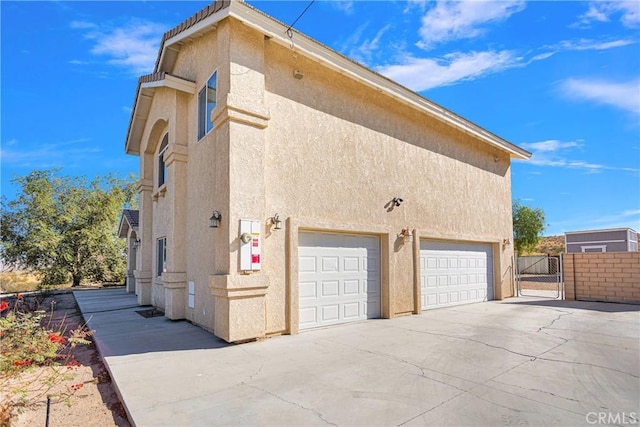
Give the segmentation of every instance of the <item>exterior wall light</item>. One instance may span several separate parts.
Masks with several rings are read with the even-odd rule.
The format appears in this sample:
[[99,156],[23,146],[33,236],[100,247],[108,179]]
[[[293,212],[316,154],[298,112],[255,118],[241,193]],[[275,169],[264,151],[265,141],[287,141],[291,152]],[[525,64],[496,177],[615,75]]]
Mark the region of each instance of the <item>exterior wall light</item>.
[[141,241],[139,238],[136,238],[133,243],[133,247],[137,249],[138,248],[139,248]]
[[393,205],[397,207],[400,206],[403,201],[403,199],[398,197],[394,197],[392,201]]
[[278,214],[277,213],[272,217],[270,219],[271,223],[274,225],[274,229],[276,230],[280,230],[281,228],[281,221]]
[[214,210],[211,217],[209,218],[210,222],[210,228],[218,228],[221,220],[222,218],[220,211],[216,210]]
[[413,242],[413,235],[410,231],[408,227],[407,228],[403,228],[399,234],[398,233],[398,237],[404,239],[404,241],[409,242]]
[[506,239],[503,239],[502,243],[503,247],[506,247],[510,245],[511,243],[509,238],[504,238]]

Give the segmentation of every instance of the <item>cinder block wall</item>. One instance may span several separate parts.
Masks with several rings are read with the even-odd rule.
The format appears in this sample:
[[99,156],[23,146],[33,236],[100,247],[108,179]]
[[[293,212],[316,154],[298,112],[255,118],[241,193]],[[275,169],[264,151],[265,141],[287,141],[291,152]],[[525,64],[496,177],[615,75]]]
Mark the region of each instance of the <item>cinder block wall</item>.
[[565,289],[565,299],[570,300],[590,300],[635,303],[640,303],[640,252],[631,253],[619,252],[609,253],[569,253],[563,255],[563,265]]

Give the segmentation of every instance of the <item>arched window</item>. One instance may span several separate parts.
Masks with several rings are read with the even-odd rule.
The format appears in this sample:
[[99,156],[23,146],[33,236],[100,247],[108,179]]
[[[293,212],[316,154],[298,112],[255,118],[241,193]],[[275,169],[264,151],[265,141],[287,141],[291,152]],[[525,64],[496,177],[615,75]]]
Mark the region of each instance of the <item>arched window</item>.
[[158,154],[158,187],[162,186],[166,181],[168,177],[168,173],[164,158],[164,155],[167,150],[168,144],[168,134],[165,134],[159,149]]

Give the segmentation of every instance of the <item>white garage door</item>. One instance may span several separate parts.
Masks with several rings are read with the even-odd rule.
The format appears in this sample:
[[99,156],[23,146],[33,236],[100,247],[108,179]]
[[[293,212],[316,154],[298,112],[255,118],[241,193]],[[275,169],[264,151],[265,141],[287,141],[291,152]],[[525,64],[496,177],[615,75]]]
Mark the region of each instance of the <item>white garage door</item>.
[[378,237],[374,236],[308,232],[302,232],[299,236],[299,328],[303,329],[380,317],[381,310],[379,257],[380,251]]
[[456,242],[446,242],[420,241],[421,299],[422,310],[459,304],[484,301],[493,299],[492,248],[491,244],[472,244]]

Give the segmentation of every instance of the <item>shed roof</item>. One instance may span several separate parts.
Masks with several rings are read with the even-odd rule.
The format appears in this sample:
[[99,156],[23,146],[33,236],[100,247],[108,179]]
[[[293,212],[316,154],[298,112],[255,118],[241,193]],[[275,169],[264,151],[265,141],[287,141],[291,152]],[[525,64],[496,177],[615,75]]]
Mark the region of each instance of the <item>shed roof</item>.
[[634,233],[636,233],[637,232],[633,229],[628,227],[621,227],[623,228],[602,229],[590,230],[572,231],[566,232],[563,234],[568,235],[580,234],[593,233],[603,233],[621,231],[630,231]]
[[[193,37],[215,29],[218,22],[231,16],[268,37],[272,41],[281,45],[290,46],[292,42],[286,35],[288,26],[241,0],[217,0],[167,32],[163,35],[153,75],[142,77],[139,81],[125,145],[126,153],[139,154],[140,140],[148,114],[149,95],[140,101],[144,84],[149,80],[166,78],[165,73],[171,72],[182,45],[189,42]],[[513,158],[526,159],[531,158],[531,153],[517,146],[388,78],[362,65],[340,53],[303,34],[291,29],[295,34],[294,38],[296,51],[323,65],[384,93],[449,125],[507,153]],[[176,80],[181,78],[173,76]]]

